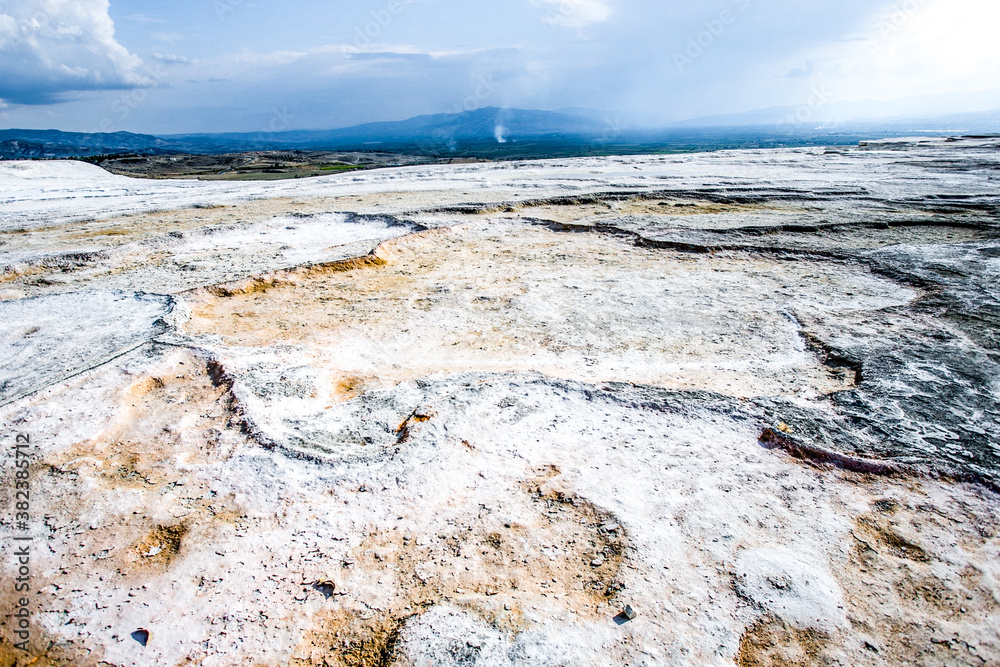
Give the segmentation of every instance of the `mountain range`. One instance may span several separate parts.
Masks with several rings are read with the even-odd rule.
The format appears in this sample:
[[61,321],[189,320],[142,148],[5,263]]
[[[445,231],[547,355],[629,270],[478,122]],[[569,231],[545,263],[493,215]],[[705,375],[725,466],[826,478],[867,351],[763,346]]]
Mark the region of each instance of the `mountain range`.
[[947,134],[1000,132],[1000,110],[936,117],[890,117],[867,121],[836,121],[849,111],[843,106],[830,105],[819,110],[803,107],[777,107],[747,113],[699,118],[654,129],[622,127],[611,113],[587,109],[548,111],[489,107],[452,114],[423,115],[400,121],[378,122],[331,130],[297,130],[276,132],[155,135],[128,133],[83,133],[52,130],[0,130],[0,159],[25,159],[83,157],[116,153],[157,154],[184,153],[210,154],[270,150],[341,150],[467,155],[486,157],[583,154],[595,152],[637,152],[657,150],[703,150],[707,148],[852,143],[861,138],[877,138],[924,132]]

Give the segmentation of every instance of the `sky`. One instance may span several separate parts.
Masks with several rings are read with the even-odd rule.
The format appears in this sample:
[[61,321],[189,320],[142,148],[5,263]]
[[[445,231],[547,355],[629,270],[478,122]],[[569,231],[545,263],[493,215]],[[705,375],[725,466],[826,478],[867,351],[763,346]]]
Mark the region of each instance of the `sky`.
[[1000,54],[996,34],[1000,21],[1000,3],[991,0],[318,0],[28,0],[0,0],[0,127],[163,133],[324,129],[490,106],[542,109],[588,109],[620,127],[661,125],[692,118],[783,106],[800,120],[819,119],[833,113],[947,113],[1000,108]]

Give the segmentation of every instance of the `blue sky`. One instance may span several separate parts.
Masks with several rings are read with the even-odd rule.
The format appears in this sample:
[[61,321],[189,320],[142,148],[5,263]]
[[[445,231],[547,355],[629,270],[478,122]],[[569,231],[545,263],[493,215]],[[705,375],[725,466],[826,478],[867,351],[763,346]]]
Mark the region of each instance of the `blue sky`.
[[903,100],[891,108],[911,113],[964,111],[1000,107],[1000,50],[995,46],[1000,4],[984,0],[701,0],[507,0],[503,1],[435,0],[179,0],[161,3],[133,0],[0,0],[0,126],[136,132],[256,131],[335,127],[485,106],[557,109],[580,107],[605,110],[608,118],[625,125],[657,125],[687,118],[787,105],[808,119],[819,118],[854,100]]

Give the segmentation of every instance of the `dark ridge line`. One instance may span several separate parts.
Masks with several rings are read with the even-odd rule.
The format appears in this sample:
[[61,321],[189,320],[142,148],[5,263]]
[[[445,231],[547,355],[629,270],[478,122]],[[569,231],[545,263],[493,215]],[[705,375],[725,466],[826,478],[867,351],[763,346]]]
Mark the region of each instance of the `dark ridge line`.
[[808,348],[823,364],[832,369],[841,368],[847,368],[853,373],[855,386],[861,386],[866,379],[862,362],[851,357],[822,340],[812,332],[805,327],[796,319],[799,326],[799,333]]
[[[163,343],[171,346],[186,347],[207,356],[206,369],[214,386],[223,389],[227,397],[226,409],[230,414],[230,425],[237,428],[247,439],[267,451],[278,452],[291,459],[326,467],[365,462],[367,457],[359,455],[337,459],[331,455],[325,455],[319,452],[314,453],[284,445],[265,435],[245,409],[235,391],[236,381],[223,364],[212,352],[195,346],[172,343]],[[386,447],[381,450],[386,453],[390,453],[391,447]],[[368,456],[368,465],[377,457]],[[395,446],[397,450],[402,445],[398,442]]]
[[766,449],[784,451],[793,458],[813,464],[826,465],[856,473],[887,477],[899,477],[915,479],[925,479],[955,483],[965,483],[974,484],[996,494],[1000,494],[1000,483],[978,473],[951,469],[934,470],[924,465],[915,465],[853,456],[804,443],[790,435],[766,425],[762,430],[759,442]]
[[107,356],[103,357],[84,368],[47,380],[43,380],[42,384],[24,391],[8,399],[0,400],[0,408],[45,391],[56,385],[75,378],[102,367],[147,345],[154,342],[156,335],[135,344],[118,350]]
[[719,252],[731,252],[748,253],[766,256],[771,256],[777,259],[818,259],[830,261],[852,262],[857,259],[850,255],[830,250],[815,249],[811,250],[790,248],[774,246],[761,246],[733,244],[724,244],[712,245],[678,241],[670,241],[648,238],[637,234],[636,246],[656,249],[675,250],[689,253],[708,254]]
[[224,391],[226,398],[225,410],[230,414],[229,426],[234,427],[249,440],[268,451],[279,451],[290,458],[301,460],[317,464],[328,464],[332,462],[319,455],[311,455],[306,452],[283,446],[263,434],[247,413],[234,390],[236,382],[224,365],[213,352],[188,341],[179,342],[163,340],[150,341],[155,345],[188,349],[204,359],[205,367],[213,386]]
[[944,284],[914,273],[907,272],[882,261],[875,257],[861,255],[856,258],[865,263],[874,274],[908,287],[923,291],[925,294],[919,296],[910,306],[919,306],[919,302],[933,298],[939,298],[947,295],[948,286]]
[[923,227],[969,229],[980,231],[1000,231],[1000,225],[983,222],[965,221],[952,221],[945,219],[920,220],[916,219],[902,219],[889,222],[828,222],[763,226],[736,227],[723,229],[711,229],[691,228],[691,231],[724,235],[729,234],[764,235],[775,233],[813,233],[825,231],[846,231],[863,230],[890,231],[895,227],[906,228]]
[[[957,470],[950,466],[936,469],[929,465],[915,465],[880,459],[871,459],[842,453],[802,442],[795,435],[783,433],[780,429],[766,424],[771,420],[756,412],[764,407],[757,399],[739,398],[702,390],[675,390],[663,387],[620,382],[610,382],[592,386],[578,381],[566,381],[544,376],[537,381],[549,383],[571,383],[583,391],[589,401],[601,398],[626,406],[669,414],[680,414],[692,404],[681,405],[685,401],[695,402],[696,409],[711,411],[730,417],[738,416],[747,421],[758,423],[764,422],[759,442],[768,449],[782,449],[797,459],[817,464],[825,464],[857,473],[974,484],[1000,495],[1000,482],[976,472]],[[634,398],[617,394],[618,389],[630,389],[643,391],[648,395]]]
[[56,385],[102,367],[117,359],[133,352],[150,343],[154,343],[156,338],[163,335],[166,331],[172,328],[164,318],[170,316],[177,304],[174,295],[145,292],[131,292],[135,295],[145,295],[163,297],[168,301],[168,308],[164,316],[158,317],[151,325],[159,330],[132,345],[121,348],[93,362],[89,362],[88,366],[60,375],[55,376],[54,379],[44,380],[39,384],[7,399],[0,399],[0,407],[4,407],[18,401],[46,390]]
[[855,263],[863,258],[835,251],[817,249],[813,250],[768,246],[722,244],[714,245],[682,241],[670,241],[645,237],[641,233],[611,225],[602,224],[588,225],[566,223],[534,218],[523,218],[525,222],[549,228],[553,231],[567,233],[599,233],[633,238],[636,246],[656,249],[673,250],[696,254],[708,254],[716,252],[736,252],[775,256],[779,259],[805,259],[816,258],[851,263]]
[[557,196],[518,200],[507,200],[490,204],[461,204],[419,209],[419,213],[485,214],[503,211],[513,212],[521,208],[541,206],[560,206],[589,205],[633,200],[674,199],[700,200],[722,205],[763,204],[770,202],[829,202],[832,197],[846,197],[853,201],[877,203],[888,208],[912,208],[947,214],[959,212],[978,211],[995,215],[1000,214],[1000,204],[965,201],[970,198],[975,199],[997,200],[1000,196],[991,194],[964,196],[954,196],[946,194],[926,195],[922,198],[897,200],[874,197],[866,189],[854,190],[801,190],[777,187],[724,187],[672,190],[647,190],[601,191],[588,194]]
[[344,215],[347,223],[370,222],[381,222],[391,228],[404,227],[409,228],[415,233],[429,230],[429,228],[422,224],[405,218],[405,214],[379,213],[362,213],[350,211],[328,211],[317,213],[291,213],[290,217],[306,219],[327,215]]
[[[717,252],[728,252],[747,253],[773,257],[777,259],[830,261],[864,265],[874,274],[900,284],[927,292],[922,298],[944,294],[948,286],[932,280],[891,266],[861,250],[839,250],[792,248],[784,246],[764,246],[748,244],[709,244],[690,241],[656,239],[647,237],[638,232],[607,224],[595,224],[591,225],[567,223],[537,218],[522,218],[524,222],[546,227],[556,232],[573,233],[603,233],[615,236],[634,238],[636,246],[698,254],[709,254]],[[718,230],[707,230],[691,229],[690,232],[713,232]],[[864,225],[873,223],[843,223]],[[725,234],[729,230],[720,230]]]
[[[978,313],[968,312],[954,312],[953,308],[953,304],[942,304],[944,311],[940,316],[959,322],[965,322],[977,324],[984,326],[989,326],[994,328],[1000,330],[1000,317],[985,316]],[[958,299],[952,299],[953,302],[958,302]]]
[[983,194],[941,194],[935,195],[926,195],[924,199],[939,200],[960,200],[983,199],[994,197],[997,195]]
[[46,256],[42,265],[46,266],[50,266],[58,268],[67,265],[85,265],[96,261],[109,259],[108,249],[101,249],[90,251],[71,251],[59,254]]
[[997,215],[1000,211],[1000,203],[995,203],[1000,199],[1000,195],[984,195],[975,197],[986,201],[969,201],[962,197],[947,195],[925,195],[919,199],[886,200],[886,202],[899,208],[916,208],[946,214],[973,212],[981,212],[990,215]]
[[421,213],[469,213],[478,214],[496,212],[505,210],[541,206],[566,206],[600,204],[611,201],[647,200],[668,198],[677,199],[705,199],[698,191],[686,190],[629,190],[625,191],[606,191],[587,194],[557,196],[518,200],[507,200],[490,204],[461,204],[421,209]]
[[763,447],[770,450],[779,449],[785,451],[794,458],[811,462],[831,465],[852,472],[882,476],[898,476],[902,475],[917,476],[918,470],[914,467],[890,461],[882,461],[852,456],[829,450],[813,445],[804,443],[768,426],[763,428],[759,440]]
[[[828,201],[824,198],[815,196],[808,192],[789,190],[790,197],[766,196],[771,190],[751,190],[760,193],[760,196],[748,197],[732,197],[715,190],[653,190],[608,191],[589,194],[570,195],[518,200],[507,200],[490,204],[461,204],[419,209],[419,213],[483,214],[503,211],[512,212],[522,208],[542,206],[565,206],[588,205],[635,200],[644,201],[659,199],[674,199],[707,201],[717,204],[758,204],[770,201]],[[852,192],[843,194],[858,195]],[[830,195],[841,194],[835,192]]]
[[69,251],[39,256],[19,262],[0,265],[0,275],[12,275],[16,278],[26,274],[19,271],[18,267],[36,267],[46,269],[59,269],[64,272],[70,271],[84,267],[97,261],[111,259],[107,249],[101,249],[90,251]]
[[[732,417],[738,416],[747,421],[761,423],[763,417],[755,411],[764,407],[755,399],[744,399],[702,390],[675,390],[663,387],[620,382],[612,382],[593,385],[544,376],[536,381],[556,385],[570,383],[583,392],[589,401],[601,398],[621,405],[668,414],[682,414],[692,403],[681,404],[686,401],[695,403],[694,407]],[[872,459],[841,453],[812,444],[801,442],[795,435],[782,433],[780,429],[766,424],[770,419],[764,417],[759,443],[767,449],[781,449],[796,459],[819,465],[824,464],[856,473],[974,484],[1000,495],[1000,482],[975,472],[957,470],[950,466],[939,470],[927,465],[915,465],[880,459]],[[628,388],[647,392],[646,396],[634,398],[617,394],[618,390]]]
[[[815,233],[827,231],[836,232],[862,230],[891,231],[894,227],[907,228],[921,227],[942,228],[971,229],[979,231],[997,231],[1000,238],[1000,225],[983,222],[963,221],[953,221],[937,218],[928,220],[910,219],[902,219],[889,222],[829,222],[751,226],[723,228],[701,228],[697,227],[683,228],[683,233],[694,233],[715,234],[721,236],[735,235],[762,236],[778,233]],[[612,220],[627,220],[631,217],[642,218],[643,214],[635,216],[622,216],[594,223],[594,226],[614,226]],[[575,223],[560,223],[570,225]]]

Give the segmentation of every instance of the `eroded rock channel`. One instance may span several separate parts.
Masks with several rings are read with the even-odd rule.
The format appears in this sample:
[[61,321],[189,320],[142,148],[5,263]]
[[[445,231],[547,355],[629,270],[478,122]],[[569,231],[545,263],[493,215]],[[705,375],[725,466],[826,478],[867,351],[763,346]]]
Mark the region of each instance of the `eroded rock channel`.
[[[147,665],[988,665],[1000,663],[1000,459],[997,350],[1000,184],[996,141],[963,140],[843,150],[751,151],[671,158],[615,158],[391,170],[350,183],[336,177],[264,191],[226,184],[215,207],[210,186],[177,185],[197,208],[163,209],[164,185],[130,190],[114,179],[97,179],[116,218],[72,220],[51,195],[33,211],[30,179],[18,171],[16,209],[2,229],[2,408],[5,438],[31,433],[34,560],[31,653],[0,641],[2,664]],[[87,174],[72,172],[61,187],[70,194]]]

